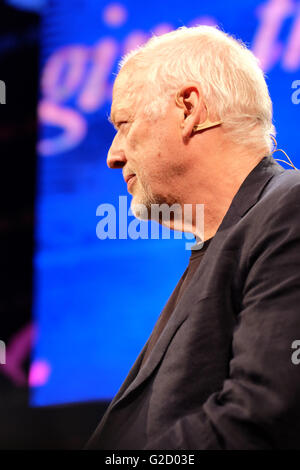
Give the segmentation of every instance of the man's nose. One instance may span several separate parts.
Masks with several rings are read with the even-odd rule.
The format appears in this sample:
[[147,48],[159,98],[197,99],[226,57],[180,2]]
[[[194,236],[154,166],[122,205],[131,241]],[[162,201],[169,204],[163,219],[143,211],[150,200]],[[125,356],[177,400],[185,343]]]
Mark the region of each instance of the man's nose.
[[125,156],[124,151],[120,150],[115,150],[112,146],[109,150],[107,157],[107,166],[112,169],[123,168],[123,167],[126,163],[127,160]]

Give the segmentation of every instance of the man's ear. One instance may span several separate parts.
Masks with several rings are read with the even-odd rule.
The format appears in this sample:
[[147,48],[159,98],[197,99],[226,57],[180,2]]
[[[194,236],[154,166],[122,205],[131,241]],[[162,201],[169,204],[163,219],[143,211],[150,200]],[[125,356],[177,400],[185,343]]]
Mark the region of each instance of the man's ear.
[[182,130],[182,135],[185,140],[189,139],[192,135],[194,126],[205,120],[207,116],[207,112],[206,108],[200,89],[198,85],[194,83],[189,83],[184,86],[180,89],[176,95],[176,103],[178,107],[182,108],[182,114],[180,126]]

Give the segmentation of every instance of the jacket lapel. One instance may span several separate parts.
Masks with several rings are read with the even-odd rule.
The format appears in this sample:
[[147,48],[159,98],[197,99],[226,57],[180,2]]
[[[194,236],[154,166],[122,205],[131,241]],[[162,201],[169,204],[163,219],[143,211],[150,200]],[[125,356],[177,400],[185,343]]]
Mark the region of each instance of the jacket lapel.
[[[227,230],[238,221],[258,200],[263,190],[271,178],[276,175],[285,171],[271,156],[263,158],[245,179],[234,198],[224,218],[208,248],[199,267],[197,279],[197,286],[204,274],[206,265],[209,259],[209,251],[214,252],[215,246],[220,250],[226,237]],[[171,341],[177,330],[191,312],[186,307],[186,297],[191,306],[195,305],[200,298],[199,294],[199,290],[194,288],[194,282],[192,280],[174,310],[169,320],[157,341],[149,357],[144,366],[140,370],[140,366],[149,340],[148,340],[125,380],[122,386],[109,407],[111,409],[124,399],[150,376],[161,361]]]

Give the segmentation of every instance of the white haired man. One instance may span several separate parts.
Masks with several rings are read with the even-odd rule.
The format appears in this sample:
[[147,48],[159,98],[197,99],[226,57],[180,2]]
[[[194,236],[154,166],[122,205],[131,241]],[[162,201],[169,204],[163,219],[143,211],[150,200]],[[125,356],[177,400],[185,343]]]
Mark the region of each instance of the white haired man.
[[139,218],[139,203],[151,209],[152,204],[204,204],[205,218],[204,230],[199,229],[193,217],[186,228],[204,243],[202,249],[192,251],[188,266],[158,319],[151,335],[87,445],[88,449],[255,449],[300,448],[300,368],[292,360],[292,344],[300,333],[300,216],[300,176],[298,171],[283,169],[272,156],[271,134],[275,132],[272,122],[272,106],[264,76],[253,54],[240,42],[216,28],[200,26],[192,28],[183,28],[150,40],[142,47],[125,57],[114,85],[111,120],[118,131],[108,152],[107,164],[111,168],[121,168],[132,197],[132,210]]

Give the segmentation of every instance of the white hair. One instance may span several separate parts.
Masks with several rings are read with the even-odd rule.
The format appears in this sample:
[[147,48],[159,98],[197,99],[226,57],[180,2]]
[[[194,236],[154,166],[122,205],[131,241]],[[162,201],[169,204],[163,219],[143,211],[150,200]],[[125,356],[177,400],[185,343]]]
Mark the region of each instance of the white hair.
[[142,46],[124,56],[119,65],[121,70],[129,61],[140,69],[145,71],[147,75],[145,113],[152,117],[165,112],[168,102],[185,82],[190,80],[197,81],[200,85],[203,96],[211,117],[223,120],[223,130],[231,140],[241,145],[251,145],[255,147],[263,147],[270,154],[273,146],[270,134],[276,134],[272,121],[272,104],[263,72],[259,65],[258,60],[242,41],[238,40],[215,27],[201,25],[192,28],[183,27],[160,36],[154,36]]

